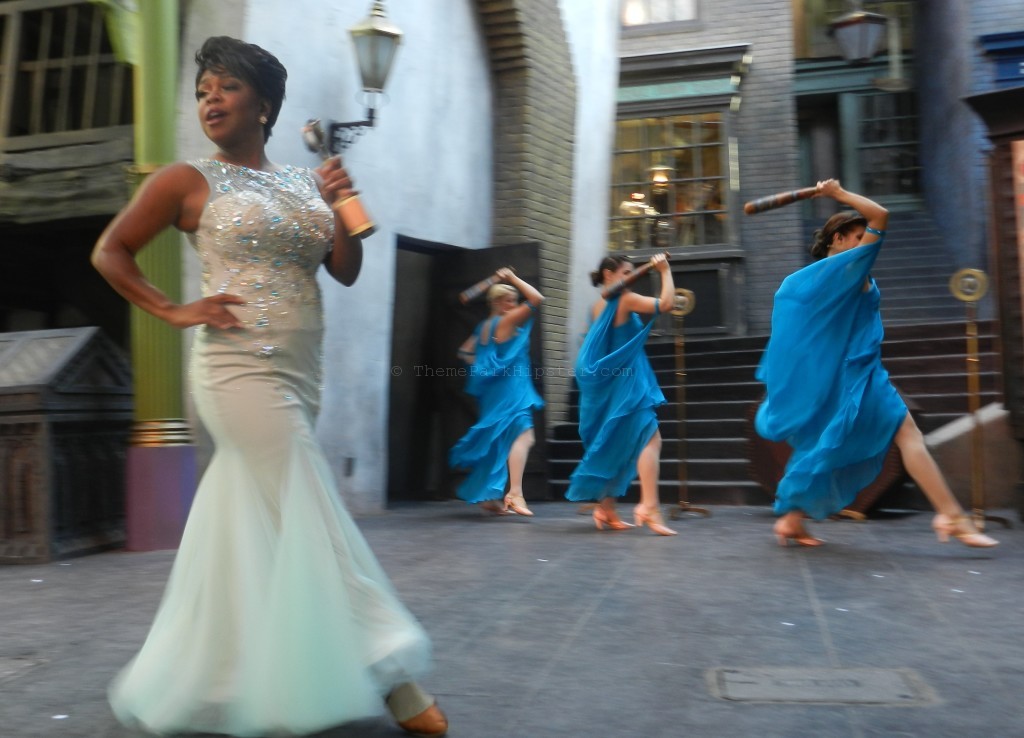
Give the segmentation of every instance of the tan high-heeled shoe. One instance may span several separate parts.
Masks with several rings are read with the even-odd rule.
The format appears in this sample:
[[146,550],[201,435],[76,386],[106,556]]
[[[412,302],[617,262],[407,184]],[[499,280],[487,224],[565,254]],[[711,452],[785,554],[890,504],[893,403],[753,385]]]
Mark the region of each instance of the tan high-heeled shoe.
[[439,738],[447,734],[448,726],[447,718],[432,696],[425,692],[415,683],[411,682],[399,685],[389,693],[385,699],[388,709],[399,726],[409,734],[430,738]]
[[534,514],[527,506],[525,499],[521,493],[517,495],[510,492],[504,498],[505,509],[513,512],[518,515],[532,517]]
[[791,540],[796,546],[811,547],[817,547],[823,545],[824,541],[811,535],[801,526],[795,528],[791,528],[783,524],[784,522],[781,518],[772,528],[779,546],[788,547]]
[[978,531],[970,517],[964,513],[954,516],[950,516],[940,513],[933,518],[932,526],[939,541],[945,543],[952,536],[965,545],[971,547],[987,548],[998,545],[998,541]]
[[632,528],[632,525],[622,520],[614,513],[610,513],[604,508],[599,505],[594,507],[592,515],[595,525],[598,530],[603,530],[604,526],[608,527],[612,530],[622,530]]
[[480,509],[486,514],[497,516],[506,515],[507,513],[506,507],[503,502],[499,502],[498,500],[487,500],[480,503]]
[[652,510],[648,509],[642,504],[638,504],[634,509],[634,521],[637,527],[643,527],[645,524],[650,530],[658,535],[665,536],[673,536],[679,534],[675,530],[668,528],[664,523],[660,507],[656,507]]

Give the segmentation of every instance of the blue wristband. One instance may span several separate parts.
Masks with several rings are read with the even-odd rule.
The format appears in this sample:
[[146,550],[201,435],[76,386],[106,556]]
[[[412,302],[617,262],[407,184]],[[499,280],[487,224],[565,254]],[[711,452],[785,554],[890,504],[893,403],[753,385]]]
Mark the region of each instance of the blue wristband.
[[869,226],[866,226],[865,229],[866,232],[878,236],[884,236],[886,232],[883,230],[879,230]]

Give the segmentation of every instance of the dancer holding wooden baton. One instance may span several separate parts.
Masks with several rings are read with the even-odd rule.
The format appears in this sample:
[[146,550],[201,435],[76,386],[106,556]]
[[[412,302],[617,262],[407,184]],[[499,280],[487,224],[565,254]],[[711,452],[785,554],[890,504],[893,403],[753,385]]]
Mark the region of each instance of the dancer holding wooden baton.
[[655,409],[666,402],[644,350],[644,343],[653,325],[653,320],[643,323],[639,315],[656,315],[673,305],[674,283],[666,256],[658,253],[649,263],[661,276],[661,288],[658,297],[642,296],[627,289],[634,266],[622,256],[606,256],[591,276],[594,286],[604,286],[607,296],[596,301],[591,310],[592,323],[577,358],[575,368],[580,394],[580,418],[579,431],[584,447],[584,457],[572,475],[566,497],[574,501],[599,501],[592,514],[596,527],[617,530],[632,527],[617,516],[614,499],[625,495],[631,483],[639,474],[642,500],[634,509],[634,521],[637,526],[647,525],[654,533],[668,537],[677,533],[665,525],[659,507],[658,486],[661,439]]
[[881,363],[883,328],[879,313],[880,293],[869,273],[884,241],[889,212],[869,198],[844,190],[836,179],[818,182],[813,197],[830,197],[851,209],[832,216],[816,234],[811,253],[817,261],[787,277],[775,296],[771,337],[755,376],[766,385],[767,395],[756,416],[757,433],[772,441],[787,441],[794,449],[776,493],[775,512],[781,515],[773,528],[780,545],[820,546],[822,542],[804,528],[805,517],[821,519],[844,508],[878,475],[891,442],[899,447],[905,468],[937,511],[932,526],[941,541],[953,536],[969,547],[991,547],[998,542],[976,530],[951,492],[924,443],[924,439]]
[[[509,267],[495,272],[493,283],[485,292],[491,315],[480,323],[459,349],[459,357],[471,367],[465,391],[478,399],[480,416],[478,420],[450,451],[449,462],[452,467],[470,469],[470,474],[457,490],[457,497],[471,503],[480,503],[483,509],[493,514],[505,514],[508,510],[523,516],[532,516],[524,498],[522,484],[528,454],[535,441],[532,412],[543,407],[543,401],[534,387],[529,352],[533,317],[544,298],[538,290],[515,274]],[[520,293],[525,297],[525,302],[519,303]]]

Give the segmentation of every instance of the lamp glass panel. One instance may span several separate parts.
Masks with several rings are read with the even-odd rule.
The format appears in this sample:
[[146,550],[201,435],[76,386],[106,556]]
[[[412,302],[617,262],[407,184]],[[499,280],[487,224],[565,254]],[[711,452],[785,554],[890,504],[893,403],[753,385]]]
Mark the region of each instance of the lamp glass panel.
[[379,91],[383,89],[398,46],[398,39],[394,36],[370,34],[353,36],[360,72],[364,89],[371,91]]
[[879,49],[886,30],[884,23],[863,21],[858,23],[852,23],[836,29],[835,34],[836,41],[840,48],[843,57],[849,61],[864,61],[872,58]]

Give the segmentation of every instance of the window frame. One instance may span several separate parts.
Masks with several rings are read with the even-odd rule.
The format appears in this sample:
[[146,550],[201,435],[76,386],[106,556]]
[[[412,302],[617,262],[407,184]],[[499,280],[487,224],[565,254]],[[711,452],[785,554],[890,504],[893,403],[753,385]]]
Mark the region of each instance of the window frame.
[[625,0],[621,0],[619,7],[619,22],[620,32],[623,37],[632,37],[700,30],[704,27],[704,0],[693,0],[694,8],[694,17],[690,19],[663,21],[642,24],[628,25],[622,21],[623,7]]
[[[131,66],[116,59],[110,46],[109,31],[101,7],[86,0],[23,0],[13,3],[0,3],[0,28],[3,34],[0,62],[0,151],[14,151],[108,141],[131,134],[133,128],[131,102],[134,93]],[[25,18],[35,14],[47,14],[41,38],[52,45],[53,34],[63,34],[60,53],[54,53],[52,46],[45,49],[24,47]],[[100,84],[109,84],[112,78],[114,94],[102,102],[106,107],[100,109],[95,91]],[[82,22],[87,12],[88,49],[80,49]],[[80,83],[86,85],[80,101],[74,91]],[[16,133],[13,128],[23,123],[28,129]],[[47,87],[57,86],[55,101]],[[46,109],[55,102],[57,109]]]
[[[660,110],[655,114],[620,114],[616,120],[616,139],[620,124],[625,121],[645,121],[645,136],[651,122],[691,116],[717,115],[721,134],[715,143],[701,142],[682,147],[645,145],[639,148],[612,149],[612,180],[609,184],[608,245],[610,250],[618,252],[642,253],[646,251],[676,250],[690,252],[697,250],[719,250],[730,247],[735,241],[735,229],[731,201],[731,157],[729,107],[708,108],[701,105],[689,105],[683,110]],[[717,183],[717,193],[721,199],[721,207],[695,209],[688,214],[676,209],[661,213],[659,217],[681,224],[692,218],[695,243],[682,245],[675,240],[678,234],[674,230],[670,243],[662,245],[647,237],[640,248],[626,248],[618,238],[613,238],[613,228],[616,224],[633,222],[644,223],[649,218],[656,222],[660,218],[652,215],[626,215],[616,208],[616,202],[625,200],[617,195],[629,190],[637,191],[637,183],[647,192],[653,192],[650,182],[620,181],[616,179],[617,160],[620,155],[638,154],[646,161],[641,171],[648,172],[650,167],[675,157],[673,152],[692,151],[695,161],[701,157],[701,152],[710,148],[718,148],[718,173],[710,176],[698,171],[699,167],[690,172],[675,171],[668,185],[669,199],[678,194],[678,188],[712,182]],[[713,216],[725,213],[720,241],[706,241],[705,226],[699,219],[709,215]]]
[[[738,158],[736,107],[739,97],[739,87],[750,61],[750,45],[740,43],[720,47],[625,55],[620,58],[619,100],[616,111],[616,135],[621,120],[707,114],[719,114],[722,130],[720,141],[722,152],[719,180],[725,215],[721,241],[681,246],[671,245],[668,250],[681,254],[735,254],[739,251]],[[608,185],[609,208],[606,231],[609,248],[613,247],[612,224],[620,220],[614,206],[613,189],[622,184],[614,180],[614,162]],[[639,256],[665,249],[652,247],[621,249],[616,241],[613,248],[618,252]],[[662,97],[643,95],[643,91],[666,86],[681,85],[676,94],[667,91]],[[706,92],[700,92],[700,85],[709,84]],[[619,150],[613,147],[613,157]]]

